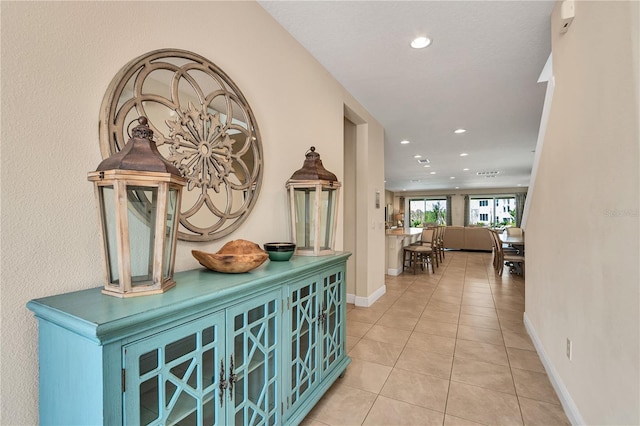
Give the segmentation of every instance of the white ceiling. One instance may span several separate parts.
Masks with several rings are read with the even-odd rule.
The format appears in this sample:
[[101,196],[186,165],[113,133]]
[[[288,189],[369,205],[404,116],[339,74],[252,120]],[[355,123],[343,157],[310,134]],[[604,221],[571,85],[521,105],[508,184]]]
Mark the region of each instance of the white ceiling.
[[[550,16],[555,2],[549,1],[263,1],[259,3],[320,62],[385,128],[385,177],[387,190],[401,191],[528,186],[546,86],[536,82],[550,54]],[[429,36],[433,41],[430,47],[416,50],[408,45],[416,36]],[[426,168],[413,157],[418,154],[430,161],[430,168]],[[496,177],[477,176],[477,172],[499,171]],[[453,134],[456,128],[468,129],[465,134]],[[400,145],[402,139],[409,139],[410,144]]]

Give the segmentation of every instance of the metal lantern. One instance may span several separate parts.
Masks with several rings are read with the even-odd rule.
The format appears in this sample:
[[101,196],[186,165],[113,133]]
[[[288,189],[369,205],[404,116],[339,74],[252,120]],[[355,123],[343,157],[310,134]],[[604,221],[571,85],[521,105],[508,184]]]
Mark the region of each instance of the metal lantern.
[[105,269],[105,285],[102,293],[119,297],[128,297],[161,293],[175,286],[173,278],[182,186],[186,183],[179,170],[172,164],[162,157],[153,141],[153,131],[149,128],[146,117],[140,117],[138,126],[133,129],[131,138],[122,150],[101,162],[96,171],[88,173],[88,180],[93,182],[97,199]]
[[315,152],[315,147],[312,146],[306,155],[303,167],[295,172],[287,182],[286,186],[289,194],[291,213],[293,241],[296,245],[296,255],[314,256],[325,255],[334,253],[334,247],[339,195],[341,185],[334,174],[324,168],[319,154]]

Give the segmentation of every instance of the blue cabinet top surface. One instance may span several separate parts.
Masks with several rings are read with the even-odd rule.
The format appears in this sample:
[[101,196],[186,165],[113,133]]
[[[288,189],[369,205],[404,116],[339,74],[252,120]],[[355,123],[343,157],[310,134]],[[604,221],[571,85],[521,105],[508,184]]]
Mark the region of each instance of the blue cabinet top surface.
[[94,288],[32,300],[26,305],[37,316],[101,344],[135,333],[143,328],[143,324],[152,321],[158,325],[169,324],[186,315],[213,309],[250,294],[293,280],[302,278],[306,274],[311,274],[320,269],[346,261],[350,253],[342,252],[335,255],[315,257],[295,256],[289,261],[281,262],[268,261],[259,267],[249,272],[240,274],[227,274],[219,273],[202,268],[181,272],[175,274],[176,287],[162,294],[143,296],[123,299],[101,294],[102,287]]

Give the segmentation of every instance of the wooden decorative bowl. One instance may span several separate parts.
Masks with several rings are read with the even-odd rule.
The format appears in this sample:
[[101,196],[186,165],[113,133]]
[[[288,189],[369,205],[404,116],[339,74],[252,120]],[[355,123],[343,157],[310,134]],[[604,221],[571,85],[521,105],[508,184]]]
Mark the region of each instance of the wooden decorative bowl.
[[255,243],[245,240],[235,240],[227,243],[216,253],[209,253],[192,249],[192,254],[198,261],[203,266],[211,270],[224,273],[244,273],[256,268],[266,261],[269,255]]

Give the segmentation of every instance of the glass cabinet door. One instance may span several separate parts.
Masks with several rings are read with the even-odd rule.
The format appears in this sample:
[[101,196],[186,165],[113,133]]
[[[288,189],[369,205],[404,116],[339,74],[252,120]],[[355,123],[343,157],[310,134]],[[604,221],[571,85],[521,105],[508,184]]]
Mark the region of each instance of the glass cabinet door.
[[125,382],[124,397],[124,423],[131,425],[225,425],[224,411],[221,411],[221,375],[220,364],[225,355],[224,313],[220,312],[202,318],[133,343],[123,348]]
[[280,422],[278,371],[280,359],[279,349],[281,310],[281,291],[277,290],[227,309],[227,340],[233,350],[224,364],[229,365],[229,391],[230,399],[229,424],[244,425],[272,425]]
[[320,350],[319,327],[321,320],[319,307],[320,303],[319,280],[316,279],[291,286],[289,290],[288,301],[289,320],[287,334],[282,337],[291,339],[289,359],[290,363],[284,364],[291,367],[288,372],[290,375],[287,384],[287,406],[290,410],[294,410],[307,393],[313,390],[320,377],[319,350]]
[[345,307],[343,299],[343,284],[344,276],[343,270],[322,277],[323,287],[323,294],[322,311],[321,315],[324,319],[323,324],[323,336],[322,369],[323,373],[331,370],[336,362],[340,361],[344,354],[346,347],[345,342],[346,322]]

